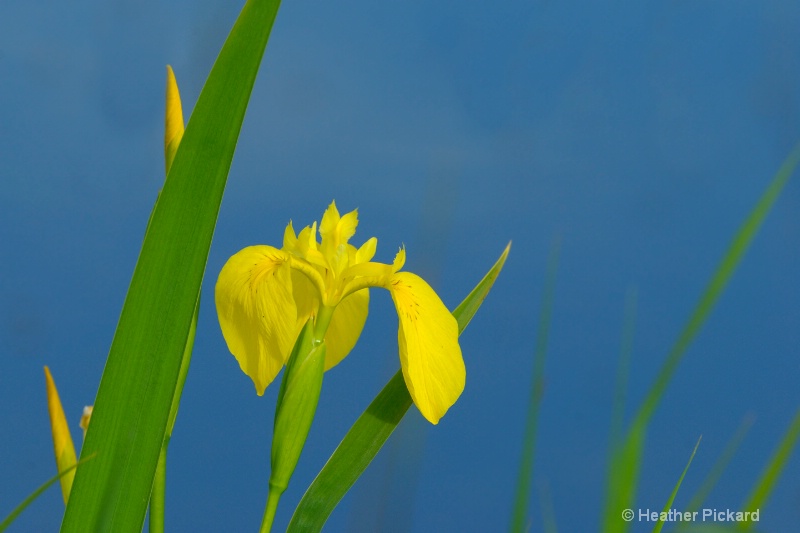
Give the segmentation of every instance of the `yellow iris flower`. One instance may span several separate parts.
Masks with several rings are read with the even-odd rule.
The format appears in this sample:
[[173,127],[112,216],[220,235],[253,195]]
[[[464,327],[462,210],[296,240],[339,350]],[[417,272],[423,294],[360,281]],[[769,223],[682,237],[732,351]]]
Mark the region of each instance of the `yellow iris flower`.
[[261,395],[286,362],[302,327],[309,318],[313,318],[318,342],[324,339],[327,348],[325,371],[338,364],[353,348],[363,328],[368,313],[369,287],[381,287],[390,291],[399,317],[398,341],[401,366],[406,385],[415,404],[426,419],[436,424],[464,390],[465,369],[458,341],[458,330],[456,321],[433,289],[420,277],[410,272],[399,272],[405,261],[405,249],[400,249],[391,265],[372,262],[378,241],[373,236],[358,249],[348,243],[358,224],[357,210],[341,216],[333,202],[326,210],[319,226],[321,242],[317,241],[317,222],[296,234],[290,221],[285,231],[282,249],[266,245],[250,246],[233,255],[222,268],[215,288],[215,300],[221,329],[229,349]]

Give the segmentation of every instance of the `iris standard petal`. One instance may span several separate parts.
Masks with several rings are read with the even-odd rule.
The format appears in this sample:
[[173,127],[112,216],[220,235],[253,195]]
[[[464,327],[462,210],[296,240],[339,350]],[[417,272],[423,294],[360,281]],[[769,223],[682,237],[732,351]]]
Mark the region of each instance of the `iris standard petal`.
[[465,368],[458,342],[458,331],[457,322],[431,287],[420,276],[407,272],[401,272],[393,275],[386,287],[390,290],[399,318],[399,329],[398,336],[401,365],[406,385],[415,404],[426,419],[435,424],[455,402],[463,391],[465,383]]
[[289,258],[286,253],[271,246],[260,245],[245,248],[230,258],[221,271],[215,288],[215,299],[220,326],[229,349],[236,358],[243,372],[253,380],[258,394],[262,395],[265,389],[277,375],[290,353],[294,340],[297,309],[293,298],[291,269],[288,264]]
[[373,237],[369,239],[357,250],[354,264],[357,263],[362,263],[371,261],[374,256],[376,252],[377,243],[377,239]]
[[369,289],[362,289],[351,294],[343,299],[336,307],[329,326],[325,336],[325,342],[327,346],[325,368],[326,372],[345,358],[355,345],[363,328],[368,314],[369,296]]

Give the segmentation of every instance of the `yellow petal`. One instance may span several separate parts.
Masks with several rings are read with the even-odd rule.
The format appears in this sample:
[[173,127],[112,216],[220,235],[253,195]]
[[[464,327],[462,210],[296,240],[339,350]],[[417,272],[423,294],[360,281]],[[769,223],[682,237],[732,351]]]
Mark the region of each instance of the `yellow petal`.
[[395,272],[399,271],[404,265],[406,260],[406,253],[404,247],[399,250],[394,259],[392,267],[392,271]]
[[184,122],[181,103],[180,96],[175,76],[171,66],[167,65],[167,72],[166,99],[165,125],[165,153],[166,171],[168,173],[184,132]]
[[296,250],[298,245],[298,239],[295,232],[293,228],[292,222],[290,221],[287,226],[284,232],[283,249],[291,252]]
[[371,261],[374,256],[376,252],[377,240],[374,236],[365,242],[357,251],[356,256],[356,263],[362,263]]
[[391,292],[399,316],[399,329],[398,336],[401,365],[406,385],[415,404],[426,419],[435,424],[455,402],[463,390],[465,383],[465,369],[458,341],[457,322],[430,286],[422,278],[412,273],[403,272],[393,275],[387,287]]
[[328,206],[322,218],[320,224],[320,230],[321,238],[323,239],[327,236],[333,236],[341,219],[340,215],[334,201]]
[[[50,417],[55,456],[58,472],[60,473],[76,464],[76,453],[61,402],[55,384],[48,367],[44,366],[49,413]],[[76,471],[72,470],[60,479],[64,502],[67,503],[74,477]]]
[[[341,217],[333,201],[324,214],[320,225],[321,251],[329,261],[333,262],[332,258],[337,254],[341,253],[340,247],[346,244],[355,233],[358,222],[357,210],[348,213]],[[337,270],[341,271],[341,267]]]
[[292,251],[309,262],[324,269],[328,267],[327,261],[321,252],[318,250],[316,238],[317,228],[316,222],[309,227],[307,226],[298,234],[295,250]]
[[320,305],[319,291],[304,273],[296,270],[291,270],[293,295],[297,310],[294,339],[298,337],[301,330],[309,318],[315,317]]
[[265,389],[277,375],[290,353],[295,339],[296,305],[293,299],[291,269],[288,265],[289,256],[272,246],[249,246],[231,257],[221,270],[215,289],[215,299],[220,326],[229,349],[236,358],[243,372],[253,380],[258,394],[262,395]]
[[327,349],[325,364],[326,371],[340,362],[352,349],[356,343],[364,326],[368,314],[369,294],[368,289],[363,289],[349,295],[340,302],[336,307],[329,326],[325,336],[325,342]]

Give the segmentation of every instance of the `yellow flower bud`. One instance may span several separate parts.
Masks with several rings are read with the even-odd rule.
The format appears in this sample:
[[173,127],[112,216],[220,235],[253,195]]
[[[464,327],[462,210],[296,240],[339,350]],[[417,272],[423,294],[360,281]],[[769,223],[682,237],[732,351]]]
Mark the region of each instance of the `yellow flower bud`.
[[[55,456],[58,472],[63,472],[76,464],[77,460],[74,446],[61,402],[53,379],[48,367],[44,366],[46,381],[48,408],[51,424]],[[67,503],[74,477],[76,471],[72,470],[63,476],[60,480],[64,502]]]

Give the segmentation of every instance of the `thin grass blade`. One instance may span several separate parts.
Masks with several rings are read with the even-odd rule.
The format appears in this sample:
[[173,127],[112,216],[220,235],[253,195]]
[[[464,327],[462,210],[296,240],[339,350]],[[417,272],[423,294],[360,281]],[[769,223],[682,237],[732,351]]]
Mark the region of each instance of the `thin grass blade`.
[[[367,467],[397,426],[411,405],[412,401],[404,382],[402,372],[398,371],[349,430],[326,464],[309,487],[295,510],[287,531],[291,533],[320,531],[334,509]],[[466,327],[487,295],[505,263],[510,247],[510,242],[495,264],[468,296],[452,313],[457,321],[460,334]]]
[[735,434],[730,440],[699,488],[686,507],[686,512],[691,512],[698,511],[716,484],[738,449],[752,425],[755,419],[755,415],[749,414],[745,416]]
[[[771,492],[780,476],[800,437],[800,410],[798,410],[772,458],[764,470],[759,480],[754,487],[742,509],[745,512],[753,512],[761,509],[767,502]],[[738,524],[740,530],[750,530],[753,525],[753,521],[743,521]]]
[[633,350],[638,292],[632,285],[626,292],[625,306],[623,323],[622,340],[617,375],[614,390],[614,398],[612,410],[610,437],[610,450],[616,449],[622,437],[624,428],[623,423],[624,418],[631,361]]
[[552,497],[549,485],[547,482],[541,484],[539,492],[540,494],[540,502],[542,511],[543,533],[558,533],[557,525]]
[[528,507],[531,497],[531,488],[535,451],[535,445],[539,411],[544,390],[544,374],[547,346],[553,307],[560,244],[557,240],[551,249],[548,261],[547,273],[534,358],[532,381],[520,464],[514,504],[512,511],[510,530],[515,533],[521,533],[527,530],[530,519],[528,515]]
[[160,449],[166,432],[170,408],[224,188],[249,97],[279,4],[277,0],[248,0],[221,51],[198,100],[153,213],[126,298],[97,395],[93,415],[81,456],[93,453],[98,457],[77,472],[61,532],[108,531],[141,532]]
[[[662,511],[662,515],[669,512],[672,508],[675,498],[685,476],[691,464],[702,439],[702,435],[698,440],[688,461],[678,481],[675,486]],[[660,533],[664,524],[664,520],[659,519],[659,520],[654,528],[653,533]]]
[[609,477],[605,508],[604,531],[611,533],[628,531],[629,523],[619,518],[623,510],[633,508],[647,426],[688,347],[709,316],[714,306],[781,192],[800,161],[800,145],[798,145],[785,161],[758,202],[736,234],[680,335],[670,351],[655,381],[638,411],[625,440],[614,454],[613,467]]
[[51,486],[65,476],[74,472],[76,468],[95,456],[88,456],[48,480],[39,487],[17,506],[0,524],[0,533],[6,530],[27,507],[32,503]]

